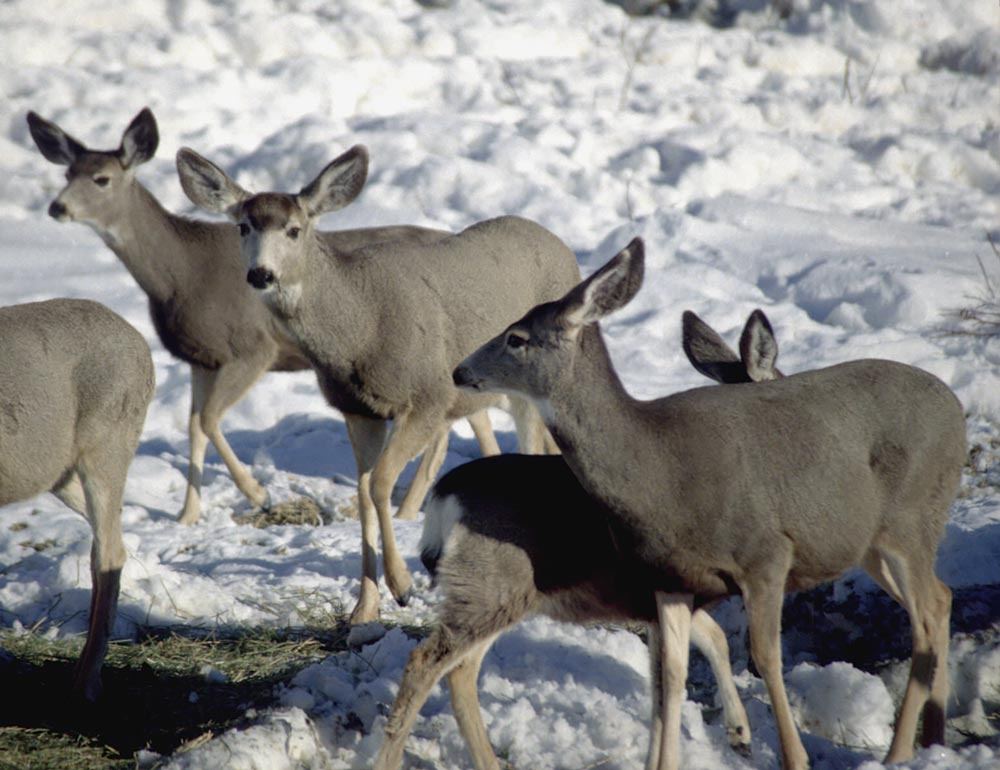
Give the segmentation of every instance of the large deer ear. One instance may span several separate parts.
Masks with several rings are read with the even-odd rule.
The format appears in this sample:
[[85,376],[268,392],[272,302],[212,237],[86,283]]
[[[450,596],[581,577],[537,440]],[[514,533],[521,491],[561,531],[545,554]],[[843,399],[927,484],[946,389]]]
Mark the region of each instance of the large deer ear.
[[778,346],[770,323],[763,311],[755,309],[748,319],[741,336],[740,345],[741,357],[749,378],[753,382],[767,381],[783,377],[782,373],[775,366],[778,353]]
[[363,145],[355,145],[327,165],[314,180],[300,191],[298,198],[312,217],[347,206],[361,193],[367,177],[369,158],[367,150]]
[[150,109],[146,107],[139,112],[124,132],[118,154],[119,159],[122,165],[126,169],[146,162],[154,156],[157,148],[159,139],[156,121]]
[[225,214],[231,217],[237,205],[252,196],[234,181],[220,168],[189,148],[182,148],[177,152],[176,164],[182,188],[190,200],[196,205],[206,211]]
[[573,289],[560,301],[559,317],[564,326],[571,328],[578,327],[594,322],[625,305],[633,299],[641,286],[644,272],[644,245],[641,238],[635,237],[625,248],[588,278]]
[[29,111],[26,117],[30,133],[36,145],[45,158],[53,163],[61,165],[70,165],[80,155],[86,152],[86,147],[55,124],[43,118],[33,111]]
[[739,383],[750,381],[745,368],[738,354],[724,342],[718,333],[689,309],[682,314],[682,344],[684,351],[693,367],[708,378],[720,383]]

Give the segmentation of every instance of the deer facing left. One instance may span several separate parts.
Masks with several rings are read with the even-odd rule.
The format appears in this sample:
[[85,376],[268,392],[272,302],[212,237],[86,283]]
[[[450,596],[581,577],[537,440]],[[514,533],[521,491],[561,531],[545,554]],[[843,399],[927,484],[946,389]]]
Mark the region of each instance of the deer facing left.
[[[751,654],[770,695],[785,770],[805,770],[809,759],[795,726],[782,677],[780,641],[781,606],[785,591],[805,589],[833,579],[852,566],[861,566],[910,615],[913,650],[910,672],[887,762],[912,758],[918,720],[923,717],[921,744],[944,743],[951,592],[934,573],[935,555],[966,459],[965,420],[961,404],[944,383],[924,371],[895,362],[864,359],[764,382],[721,388],[700,388],[650,401],[635,400],[622,386],[596,322],[631,301],[643,282],[644,246],[639,238],[559,301],[539,305],[464,360],[454,373],[456,384],[476,390],[522,393],[536,403],[572,471],[587,491],[613,512],[615,524],[630,531],[634,560],[651,566],[663,624],[686,641],[693,609],[727,594],[741,593],[747,611]],[[678,768],[679,708],[687,662],[687,643],[675,645],[663,688],[672,716],[661,747],[658,768]]]
[[[476,680],[483,657],[500,634],[532,613],[581,624],[624,620],[647,625],[653,702],[648,762],[658,761],[663,739],[671,737],[663,721],[665,713],[661,682],[666,655],[648,574],[637,566],[626,544],[629,536],[617,528],[613,513],[585,491],[562,457],[510,454],[478,459],[453,469],[434,486],[426,506],[420,557],[442,592],[436,629],[411,653],[385,727],[385,737],[374,765],[375,770],[394,770],[403,764],[404,746],[421,707],[440,677],[447,676],[453,711],[476,770],[500,770],[481,713]],[[764,312],[756,309],[745,324],[738,355],[713,329],[689,310],[683,314],[683,347],[694,368],[720,383],[761,382],[784,376],[774,367],[778,345]],[[704,653],[715,675],[729,742],[740,753],[750,755],[750,725],[733,681],[725,633],[702,607],[691,617],[691,642]]]
[[[152,322],[165,349],[191,366],[190,458],[185,499],[178,521],[193,525],[200,517],[204,457],[210,440],[241,492],[255,506],[269,508],[269,495],[237,457],[220,429],[224,412],[240,401],[264,372],[307,370],[311,364],[299,348],[281,329],[245,281],[236,228],[227,223],[194,220],[168,212],[136,176],[137,169],[154,156],[160,139],[154,114],[146,107],[128,125],[116,150],[92,150],[53,123],[30,111],[26,117],[31,134],[42,155],[52,163],[67,166],[66,185],[49,205],[49,214],[58,221],[77,221],[92,227],[122,262],[147,296]],[[320,236],[338,250],[354,249],[371,242],[404,239],[428,243],[447,233],[422,227],[392,226],[328,232]]]

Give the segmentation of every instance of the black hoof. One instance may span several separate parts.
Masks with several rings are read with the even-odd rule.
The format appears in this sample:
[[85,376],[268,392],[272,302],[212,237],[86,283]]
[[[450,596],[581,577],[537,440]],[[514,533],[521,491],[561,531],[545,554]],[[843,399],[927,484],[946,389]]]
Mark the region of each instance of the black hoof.
[[734,751],[741,756],[748,759],[752,757],[752,747],[750,743],[735,743],[731,745]]
[[397,597],[395,597],[396,602],[400,607],[404,607],[408,606],[413,596],[413,588],[409,587],[404,593]]

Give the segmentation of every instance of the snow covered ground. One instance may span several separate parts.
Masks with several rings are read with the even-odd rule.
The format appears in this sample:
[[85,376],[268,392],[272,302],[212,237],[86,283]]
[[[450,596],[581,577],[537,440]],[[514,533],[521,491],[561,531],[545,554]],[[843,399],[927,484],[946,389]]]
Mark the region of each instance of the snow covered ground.
[[[298,189],[347,146],[362,141],[372,152],[370,182],[358,202],[324,221],[328,227],[410,222],[453,229],[508,212],[536,219],[567,241],[587,274],[638,234],[648,243],[647,279],[638,298],[603,327],[622,377],[635,396],[652,397],[703,383],[679,348],[680,313],[692,308],[733,342],[750,310],[763,307],[775,327],[786,373],[872,355],[926,367],[954,388],[970,415],[970,439],[984,446],[954,511],[939,557],[940,576],[956,590],[956,614],[965,619],[1000,578],[1000,499],[995,426],[1000,424],[1000,340],[938,334],[945,311],[968,305],[992,285],[1000,291],[1000,267],[986,236],[1000,242],[1000,13],[996,0],[796,0],[793,18],[778,23],[762,0],[727,3],[741,12],[729,28],[713,28],[700,19],[631,18],[603,0],[455,0],[449,9],[428,9],[410,0],[181,0],[120,4],[97,0],[8,0],[0,5],[0,223],[0,305],[60,296],[92,297],[117,310],[145,334],[153,347],[158,389],[130,477],[123,517],[128,551],[116,634],[127,638],[139,623],[193,628],[296,627],[349,610],[359,587],[359,526],[342,515],[352,504],[354,469],[342,419],[324,404],[309,373],[267,375],[227,417],[223,425],[235,450],[278,500],[308,494],[330,512],[332,524],[253,529],[232,520],[249,509],[214,452],[209,454],[202,523],[178,527],[187,463],[188,369],[159,346],[137,285],[96,235],[81,224],[57,224],[44,213],[63,176],[34,149],[23,116],[32,108],[92,147],[114,148],[130,118],[147,104],[160,121],[161,149],[138,175],[169,209],[195,214],[177,183],[172,157],[184,144],[208,155],[252,189]],[[515,768],[624,768],[642,765],[649,694],[645,646],[629,631],[562,626],[536,618],[502,637],[485,661],[481,683],[486,722],[495,749]],[[290,681],[255,725],[173,758],[170,768],[356,768],[370,764],[412,640],[394,628],[376,643],[317,663]],[[41,626],[56,636],[84,631],[89,592],[89,531],[84,521],[47,496],[0,508],[0,622],[5,627]],[[787,679],[814,768],[877,770],[888,742],[906,668],[897,663],[876,676],[842,662],[822,662],[800,645],[786,655]],[[686,768],[778,768],[777,741],[761,682],[747,670],[739,602],[720,607],[755,736],[751,761],[730,752],[707,691],[686,702],[682,751]],[[988,614],[956,633],[950,662],[954,678],[953,727],[989,733],[984,717],[1000,706],[1000,650],[997,618]],[[461,768],[469,763],[443,688],[426,705],[409,745],[414,768]],[[989,737],[965,747],[928,749],[903,767],[922,770],[1000,768],[1000,742]],[[436,601],[416,556],[420,523],[400,522],[397,533],[421,591],[409,608],[381,605],[385,621],[428,623]],[[853,573],[833,588],[831,602],[864,607],[876,589]],[[445,468],[478,455],[467,428],[456,425]],[[509,423],[497,414],[503,447],[515,446]],[[846,617],[870,638],[866,617]]]

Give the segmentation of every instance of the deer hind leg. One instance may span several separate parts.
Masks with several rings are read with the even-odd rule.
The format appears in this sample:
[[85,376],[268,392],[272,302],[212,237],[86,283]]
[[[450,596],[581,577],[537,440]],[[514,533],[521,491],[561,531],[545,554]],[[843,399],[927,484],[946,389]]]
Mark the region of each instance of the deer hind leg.
[[87,518],[87,503],[83,485],[78,472],[74,469],[51,491],[54,495],[70,508]]
[[[483,656],[495,637],[495,633],[486,633],[469,636],[456,634],[440,625],[429,637],[412,652],[405,668],[397,695],[393,703],[385,729],[385,735],[374,765],[374,770],[394,770],[401,766],[405,743],[422,706],[433,687],[445,673],[459,666],[460,671],[449,680],[453,703],[460,726],[473,754],[476,770],[497,770],[498,766],[487,741],[486,748],[492,763],[478,764],[483,758],[476,755],[483,750],[471,744],[466,728],[471,716],[468,712],[471,707],[475,709],[475,717],[484,738],[486,729],[482,727],[475,678]],[[471,704],[468,690],[471,673]],[[456,692],[463,712],[456,703]]]
[[885,549],[867,555],[862,566],[883,589],[906,609],[910,617],[913,648],[909,678],[897,719],[892,743],[885,762],[905,761],[913,757],[918,717],[923,712],[922,744],[943,743],[948,689],[947,657],[948,653],[951,592],[932,572],[933,558],[928,561],[907,559]]
[[735,686],[729,656],[729,649],[725,634],[716,621],[703,609],[698,609],[692,615],[691,641],[694,646],[699,649],[709,662],[716,680],[719,694],[722,705],[728,740],[733,749],[745,757],[751,754],[751,736],[749,722],[743,705]]
[[494,634],[476,644],[447,674],[453,712],[471,755],[475,770],[499,770],[499,766],[488,737],[483,721],[478,695],[478,676],[483,658],[495,639]]
[[349,623],[354,626],[377,620],[379,612],[378,564],[377,554],[379,530],[377,513],[371,494],[371,480],[372,470],[385,444],[388,428],[387,421],[349,415],[345,415],[345,422],[358,470],[358,504],[362,533],[362,572],[359,598],[350,616]]
[[[269,367],[271,358],[271,357],[229,362],[215,371],[192,365],[192,406],[191,425],[192,461],[189,476],[189,495],[196,481],[196,492],[200,508],[200,485],[207,439],[212,443],[239,489],[252,504],[265,509],[269,507],[269,495],[235,454],[221,430],[221,420],[226,411],[243,398],[252,386]],[[187,499],[181,519],[183,523],[194,523],[188,517]],[[200,457],[195,462],[196,449]]]
[[445,426],[431,441],[425,449],[421,458],[417,471],[405,496],[397,511],[396,518],[403,520],[415,520],[428,490],[432,484],[444,460],[447,449],[450,431],[449,427]]
[[87,639],[75,671],[75,687],[90,701],[96,700],[102,690],[100,674],[117,608],[121,572],[127,557],[122,537],[121,514],[126,474],[135,442],[118,442],[109,436],[108,445],[101,448],[99,458],[84,457],[77,470],[86,503],[86,516],[93,532],[90,567],[92,582],[90,613]]
[[781,652],[781,612],[784,595],[784,587],[791,554],[786,554],[781,562],[772,563],[771,573],[754,575],[741,587],[748,619],[752,657],[764,681],[769,694],[781,746],[783,770],[805,770],[808,766],[808,757],[794,722],[783,679]]

